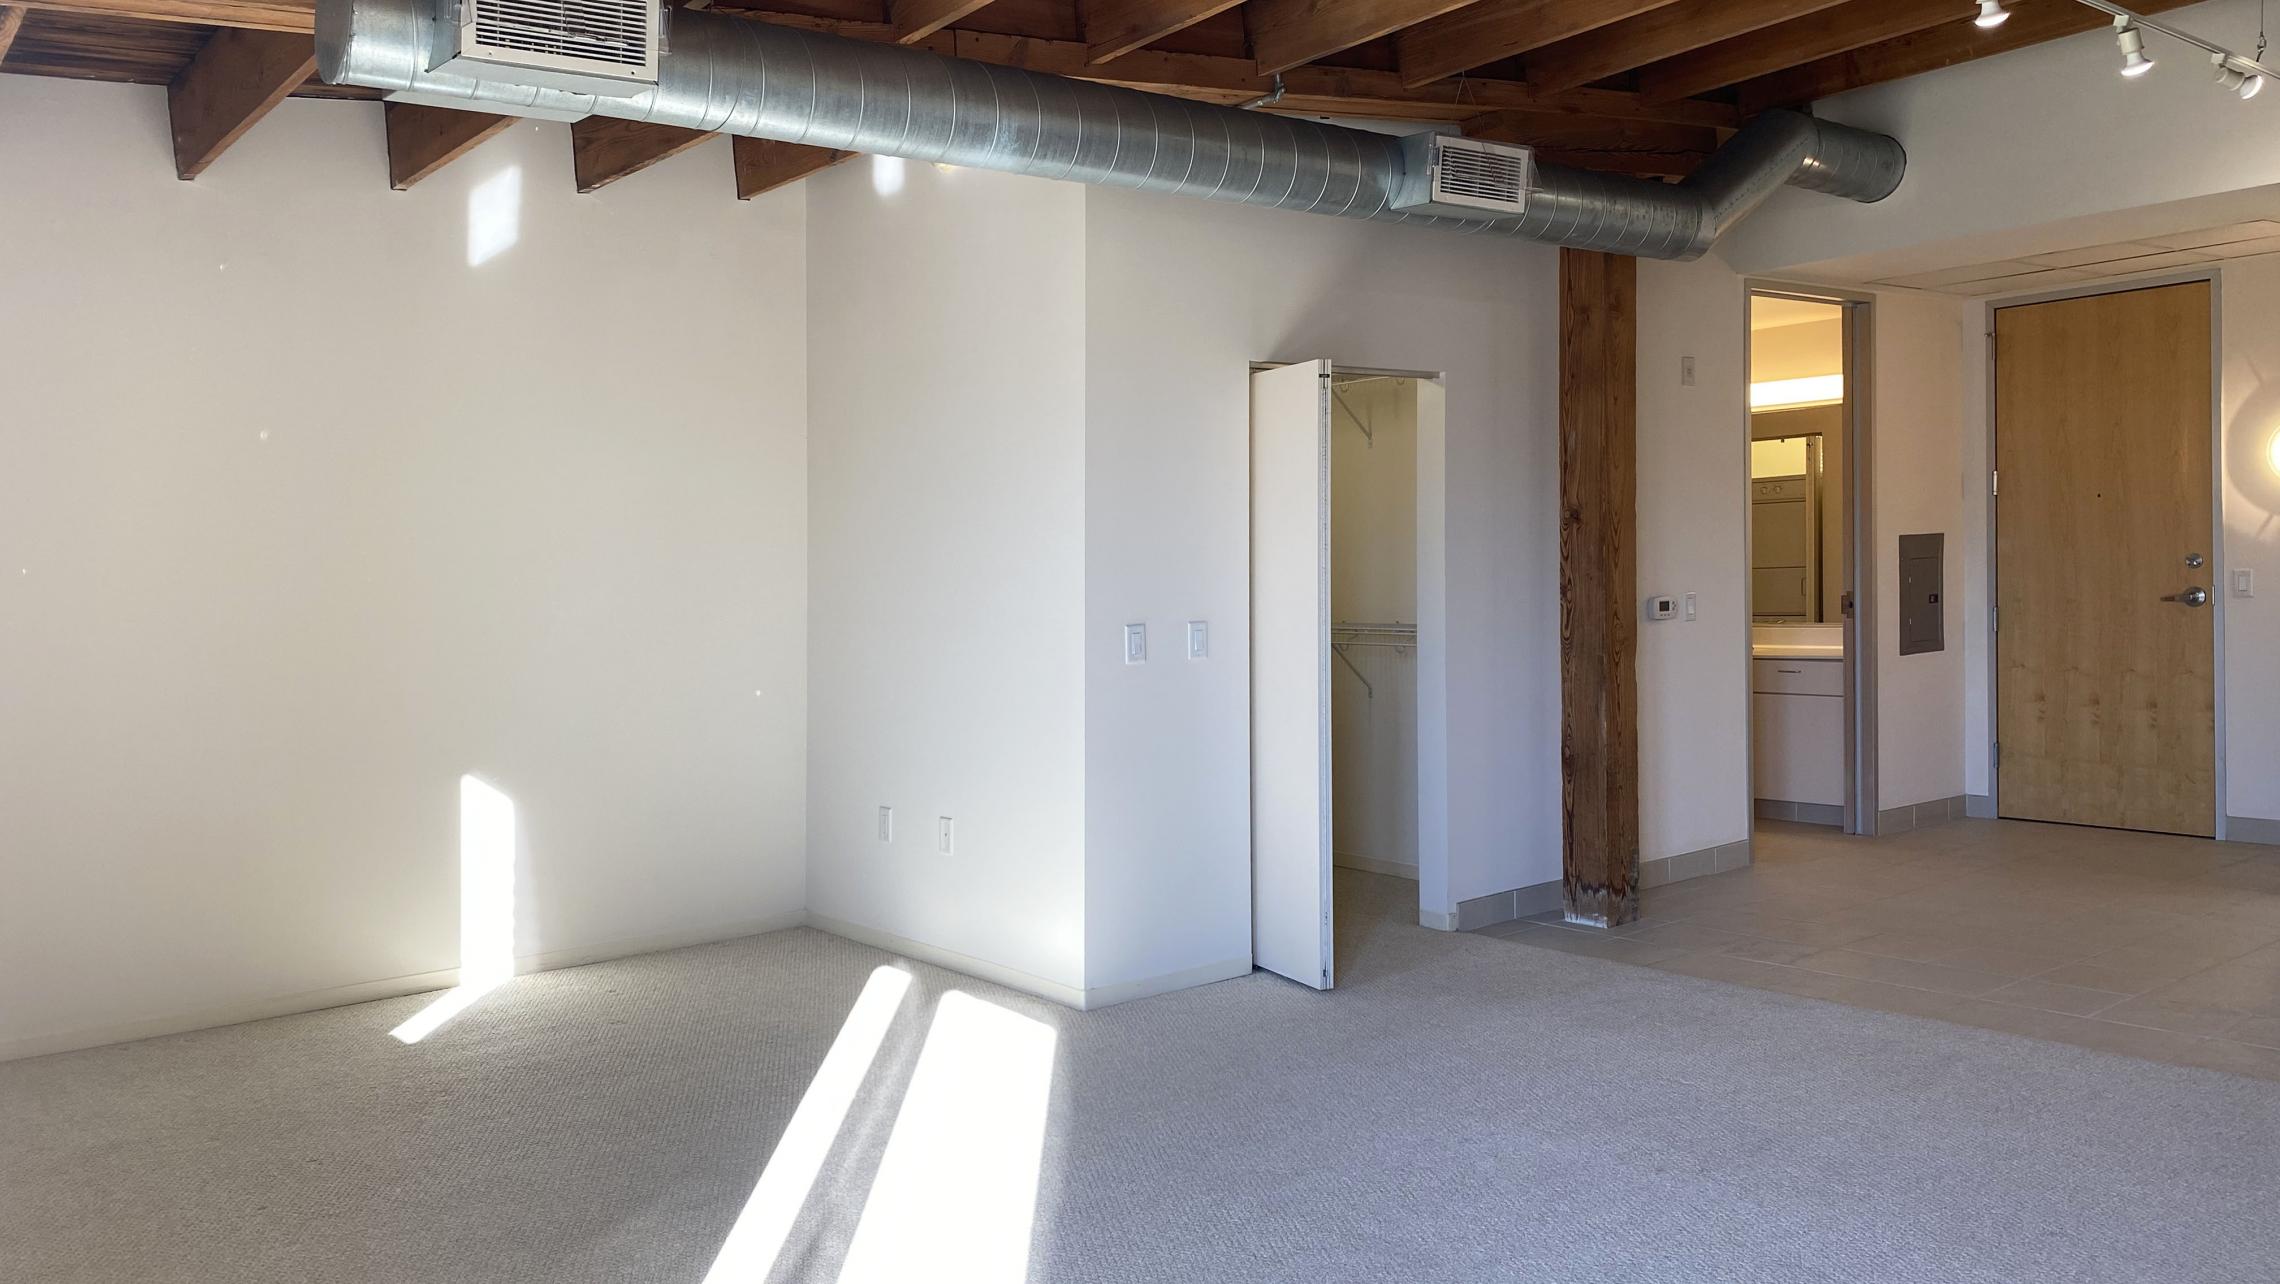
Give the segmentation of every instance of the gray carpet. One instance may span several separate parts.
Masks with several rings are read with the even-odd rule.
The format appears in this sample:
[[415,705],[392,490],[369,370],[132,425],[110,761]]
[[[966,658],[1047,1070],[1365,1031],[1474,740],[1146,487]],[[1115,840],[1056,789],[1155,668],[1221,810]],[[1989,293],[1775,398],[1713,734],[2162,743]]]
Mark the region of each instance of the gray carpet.
[[[771,1278],[834,1280],[924,1035],[919,1006],[953,986],[1056,1025],[1059,1039],[1029,1276],[1036,1281],[2271,1281],[2280,1271],[2280,1086],[1419,929],[1364,912],[1341,915],[1341,990],[1324,996],[1263,975],[1081,1015],[924,967]],[[700,1281],[879,952],[805,929],[758,938],[519,979],[409,1049],[385,1033],[425,1002],[408,998],[0,1066],[0,1279],[12,1281]],[[1410,885],[1341,876],[1347,908],[1401,914]]]

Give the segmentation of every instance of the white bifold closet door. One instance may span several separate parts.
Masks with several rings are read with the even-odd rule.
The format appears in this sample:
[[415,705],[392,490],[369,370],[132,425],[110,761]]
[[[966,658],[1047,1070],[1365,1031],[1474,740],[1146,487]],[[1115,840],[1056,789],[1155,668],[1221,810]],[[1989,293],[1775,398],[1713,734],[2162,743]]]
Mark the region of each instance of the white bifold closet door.
[[1317,359],[1252,375],[1251,566],[1251,705],[1254,962],[1260,967],[1321,990],[1333,984],[1330,668],[1330,361]]

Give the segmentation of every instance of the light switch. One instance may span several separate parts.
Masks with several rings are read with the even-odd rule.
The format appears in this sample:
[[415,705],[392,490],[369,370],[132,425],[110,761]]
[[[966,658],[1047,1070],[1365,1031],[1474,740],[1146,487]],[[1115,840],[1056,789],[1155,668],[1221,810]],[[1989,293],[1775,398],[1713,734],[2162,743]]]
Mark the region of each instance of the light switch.
[[2234,596],[2242,598],[2253,598],[2253,571],[2249,568],[2235,568],[2232,572],[2232,586]]
[[1682,355],[1680,369],[1680,382],[1682,386],[1694,386],[1696,381],[1695,358],[1691,355]]
[[1683,618],[1688,621],[1694,621],[1697,617],[1697,597],[1695,593],[1690,592],[1683,595]]
[[1208,657],[1208,625],[1206,621],[1196,620],[1187,623],[1187,656],[1192,659],[1199,659]]
[[938,817],[938,853],[945,856],[954,854],[955,844],[955,823],[952,817]]
[[889,806],[880,806],[877,810],[877,840],[884,843],[891,843],[893,839],[893,808]]
[[1146,627],[1145,623],[1128,623],[1124,630],[1124,656],[1126,664],[1138,664],[1145,663],[1147,658],[1147,648]]

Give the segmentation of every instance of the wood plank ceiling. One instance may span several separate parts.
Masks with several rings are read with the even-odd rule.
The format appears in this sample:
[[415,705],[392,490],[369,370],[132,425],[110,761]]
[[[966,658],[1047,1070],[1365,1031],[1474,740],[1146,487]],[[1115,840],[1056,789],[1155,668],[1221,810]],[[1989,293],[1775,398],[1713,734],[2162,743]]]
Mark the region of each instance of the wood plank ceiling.
[[[1221,103],[1245,103],[1282,88],[1270,111],[1456,123],[1473,135],[1534,145],[1546,161],[1652,177],[1681,178],[1748,116],[2097,28],[2106,18],[2072,0],[2012,0],[2013,19],[1992,31],[1974,27],[1971,0],[711,0],[715,11]],[[168,85],[175,110],[178,172],[194,178],[284,96],[371,99],[373,91],[318,84],[306,69],[315,0],[24,0],[0,4],[0,72]],[[595,191],[704,140],[692,131],[597,120],[571,129],[579,191]],[[498,133],[499,117],[451,123],[430,111],[388,112],[389,158],[374,169],[401,190]],[[731,191],[746,198],[845,159],[844,154],[772,144],[739,148]],[[2142,12],[2176,8],[2189,0],[2139,0]]]

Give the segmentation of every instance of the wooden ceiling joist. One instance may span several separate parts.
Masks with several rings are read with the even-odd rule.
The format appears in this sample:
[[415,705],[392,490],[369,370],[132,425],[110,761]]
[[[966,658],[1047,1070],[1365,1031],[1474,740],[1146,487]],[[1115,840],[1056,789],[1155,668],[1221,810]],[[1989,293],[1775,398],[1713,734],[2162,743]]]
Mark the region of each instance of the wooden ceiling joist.
[[[2000,26],[1985,30],[1965,20],[1815,60],[1742,83],[1740,94],[1742,109],[1753,112],[1767,108],[1798,106],[1837,93],[1912,76],[2100,28],[2110,24],[2109,16],[2071,0],[2017,0],[2009,6],[2013,16]],[[2180,7],[2198,0],[2138,0],[2132,7],[2146,15]]]
[[195,179],[250,128],[315,72],[315,48],[311,36],[254,30],[224,29],[215,33],[169,88],[169,112],[178,178]]
[[1528,82],[1549,91],[1571,89],[1736,36],[1743,35],[1835,5],[1844,0],[1683,0],[1533,51],[1524,61]]
[[905,44],[916,43],[981,9],[991,0],[891,0],[889,8],[896,41]]
[[1084,8],[1084,35],[1090,63],[1099,64],[1146,46],[1235,7],[1244,0],[1104,0]]
[[1479,3],[1403,30],[1395,39],[1400,80],[1404,85],[1415,88],[1660,8],[1676,0],[1485,0]]
[[21,7],[13,6],[0,6],[0,60],[4,60],[21,29],[27,12]]
[[25,7],[154,21],[241,29],[314,34],[314,0],[25,0]]
[[1250,0],[1243,9],[1259,74],[1279,73],[1465,7],[1474,0]]
[[483,142],[514,125],[516,117],[390,102],[383,105],[391,188],[404,191]]
[[855,152],[739,136],[732,137],[734,171],[738,200],[748,200],[856,157]]
[[1642,68],[1638,83],[1639,94],[1648,101],[1667,102],[1695,96],[1813,60],[1924,31],[1948,23],[1969,23],[1972,10],[1951,0],[1848,0],[1840,4],[1748,34],[1730,38]]
[[571,130],[576,191],[588,194],[687,150],[715,136],[707,131],[595,116],[572,123]]

